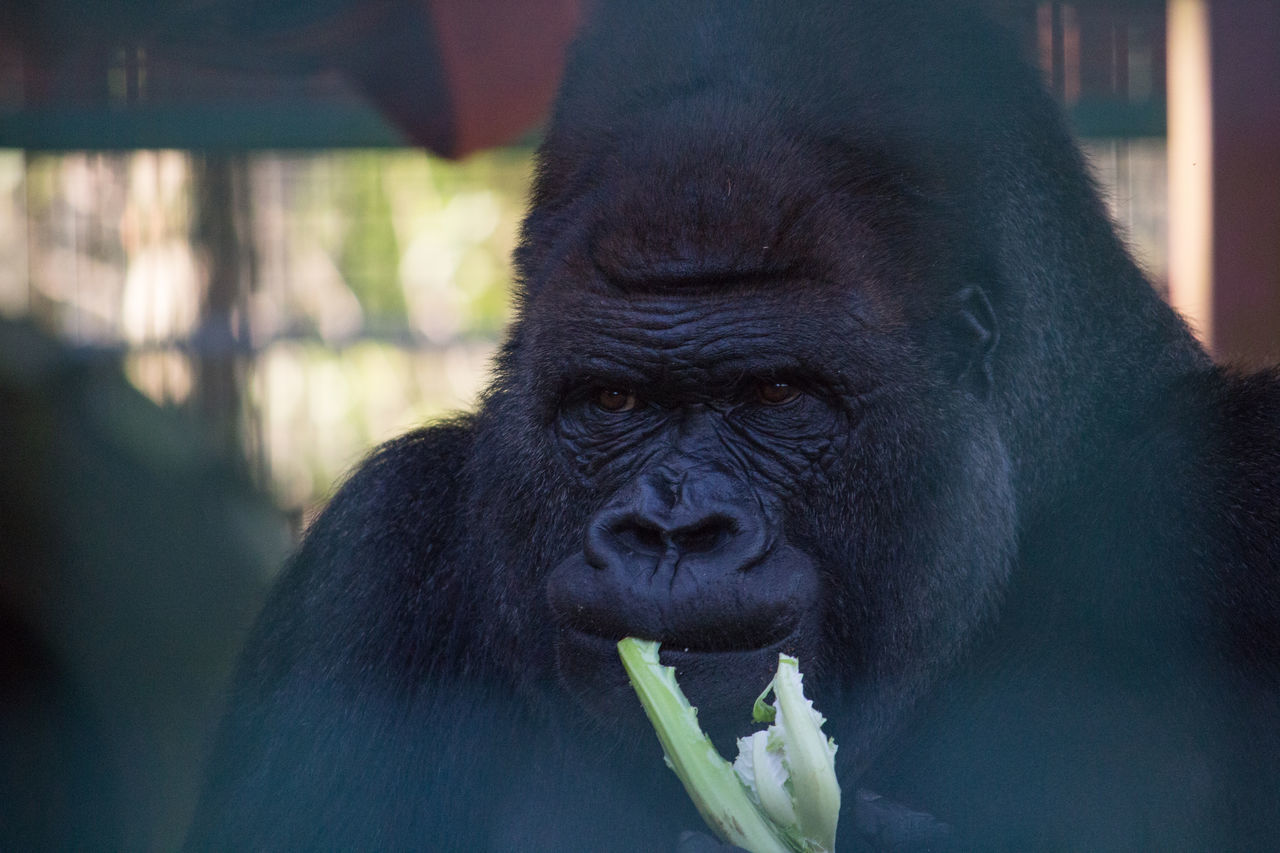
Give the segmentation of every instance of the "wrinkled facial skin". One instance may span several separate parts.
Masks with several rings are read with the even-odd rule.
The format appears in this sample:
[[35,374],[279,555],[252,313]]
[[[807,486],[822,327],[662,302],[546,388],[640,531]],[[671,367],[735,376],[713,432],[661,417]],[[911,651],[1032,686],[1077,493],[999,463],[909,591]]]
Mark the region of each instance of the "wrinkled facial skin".
[[[544,358],[531,368],[549,382],[547,431],[557,462],[594,504],[577,544],[549,570],[545,592],[556,627],[558,680],[597,718],[638,720],[639,709],[616,658],[615,642],[628,634],[658,640],[705,724],[723,743],[749,720],[751,703],[768,682],[780,651],[798,656],[827,709],[863,691],[867,724],[883,715],[874,711],[880,681],[891,680],[894,705],[922,679],[912,667],[941,625],[950,642],[955,621],[973,622],[1003,569],[1003,554],[958,554],[972,562],[958,573],[972,584],[945,607],[923,601],[907,614],[892,611],[929,590],[939,566],[940,537],[956,553],[952,523],[886,540],[880,535],[898,512],[943,511],[954,495],[933,496],[929,466],[992,466],[976,457],[968,437],[939,424],[929,447],[930,417],[940,417],[934,380],[888,309],[871,297],[823,282],[801,281],[770,287],[690,286],[637,294],[603,287],[546,295],[529,318],[542,335],[533,350]],[[979,504],[956,515],[980,513],[1004,494],[998,484],[985,495],[962,495]],[[909,410],[928,398],[935,401],[926,414]],[[942,647],[928,659],[944,661],[952,651]],[[922,502],[936,505],[929,511],[912,510]]]

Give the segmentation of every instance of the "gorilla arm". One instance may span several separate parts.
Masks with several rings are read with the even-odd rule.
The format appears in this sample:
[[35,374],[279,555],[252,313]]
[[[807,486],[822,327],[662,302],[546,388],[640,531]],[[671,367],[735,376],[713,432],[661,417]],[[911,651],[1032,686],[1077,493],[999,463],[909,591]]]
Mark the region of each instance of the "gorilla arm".
[[[422,724],[408,709],[427,677],[446,677],[461,639],[454,631],[458,580],[450,574],[447,555],[456,546],[455,515],[461,492],[458,474],[471,434],[462,423],[413,433],[381,448],[355,473],[313,525],[270,598],[245,649],[213,755],[189,844],[197,848],[346,846],[376,839],[342,835],[382,823],[373,817],[380,811],[407,808],[402,796],[392,795],[411,761],[426,761],[433,739],[414,736],[409,727]],[[366,821],[335,823],[332,815],[365,815]]]
[[451,849],[635,849],[637,838],[652,838],[670,817],[644,779],[624,778],[628,766],[652,767],[651,778],[671,786],[654,744],[643,744],[649,761],[629,762],[572,723],[572,708],[554,720],[517,692],[516,679],[496,658],[492,614],[499,606],[482,580],[462,520],[467,499],[465,464],[472,445],[472,425],[466,420],[413,433],[382,447],[358,469],[316,521],[269,599],[243,654],[187,844],[190,849],[412,848]]

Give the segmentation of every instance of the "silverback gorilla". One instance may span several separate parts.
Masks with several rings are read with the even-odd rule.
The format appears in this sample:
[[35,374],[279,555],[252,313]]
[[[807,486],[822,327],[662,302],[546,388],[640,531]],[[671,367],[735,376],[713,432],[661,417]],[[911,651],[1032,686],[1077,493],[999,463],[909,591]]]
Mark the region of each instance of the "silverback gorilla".
[[517,314],[479,412],[392,441],[356,471],[308,533],[249,640],[189,842],[195,849],[714,850],[659,751],[612,648],[624,634],[658,639],[718,744],[741,734],[780,649],[798,655],[836,742],[844,796],[840,849],[1163,850],[1260,848],[1280,843],[1280,382],[1276,374],[1240,375],[1214,365],[1125,254],[1055,107],[1000,35],[952,2],[602,2],[575,50],[545,142],[517,260]]

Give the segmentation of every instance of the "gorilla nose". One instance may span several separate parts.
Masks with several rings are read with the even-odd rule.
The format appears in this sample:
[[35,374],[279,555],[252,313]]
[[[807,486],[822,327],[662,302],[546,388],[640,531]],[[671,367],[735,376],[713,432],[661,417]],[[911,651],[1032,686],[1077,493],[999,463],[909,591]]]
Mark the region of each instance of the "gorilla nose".
[[743,509],[742,500],[735,504],[694,487],[678,489],[643,486],[605,507],[588,525],[584,550],[587,563],[595,568],[627,572],[675,572],[684,563],[694,563],[716,575],[727,575],[749,569],[764,557],[769,547],[765,521]]
[[574,633],[616,641],[626,636],[640,636],[696,653],[759,650],[789,636],[816,599],[817,583],[811,560],[788,544],[775,519],[743,479],[725,471],[664,466],[620,489],[587,523],[583,549],[558,563],[548,580],[548,600],[558,620]]
[[604,521],[604,536],[612,539],[613,546],[625,549],[636,554],[660,557],[672,549],[681,555],[713,552],[725,544],[728,539],[739,532],[737,521],[723,514],[711,514],[682,521],[652,518],[636,512],[624,512],[620,516]]

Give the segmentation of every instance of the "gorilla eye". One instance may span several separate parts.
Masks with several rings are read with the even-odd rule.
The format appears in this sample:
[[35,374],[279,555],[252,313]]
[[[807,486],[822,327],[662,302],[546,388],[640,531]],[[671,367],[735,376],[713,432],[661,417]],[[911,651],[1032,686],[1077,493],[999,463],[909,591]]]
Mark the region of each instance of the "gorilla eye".
[[777,383],[761,382],[756,387],[756,395],[761,403],[771,406],[778,406],[791,402],[800,396],[800,392],[792,386],[786,383]]
[[595,402],[598,407],[608,412],[615,413],[620,413],[633,410],[637,404],[636,395],[632,392],[606,388],[598,391],[595,397]]

